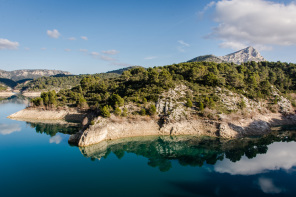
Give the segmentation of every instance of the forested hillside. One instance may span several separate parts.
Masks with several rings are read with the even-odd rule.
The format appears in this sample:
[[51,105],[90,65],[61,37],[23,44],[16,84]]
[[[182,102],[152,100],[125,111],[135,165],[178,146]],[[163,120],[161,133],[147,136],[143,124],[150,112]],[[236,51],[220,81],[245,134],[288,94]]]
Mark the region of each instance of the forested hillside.
[[17,87],[23,91],[37,91],[48,90],[69,89],[76,86],[80,84],[81,79],[82,79],[88,76],[98,76],[103,79],[112,78],[120,76],[119,74],[113,73],[99,73],[101,74],[87,75],[59,75],[47,77],[43,77],[33,80],[26,84],[22,84]]
[[[123,114],[127,113],[127,109],[120,107],[129,103],[133,103],[137,105],[139,114],[155,114],[155,108],[154,104],[159,98],[162,93],[181,84],[185,85],[189,88],[185,96],[181,98],[185,102],[187,107],[201,111],[205,108],[220,109],[223,113],[223,108],[219,108],[221,101],[215,91],[215,87],[221,87],[240,94],[248,98],[256,100],[261,99],[265,99],[271,104],[277,104],[277,96],[272,94],[275,88],[282,94],[286,94],[292,92],[296,89],[295,81],[296,69],[296,64],[276,62],[250,62],[239,65],[228,63],[193,62],[191,63],[183,63],[160,67],[149,68],[147,69],[140,67],[125,71],[120,77],[105,79],[98,75],[86,76],[82,78],[79,85],[70,89],[61,91],[57,94],[53,91],[42,93],[41,97],[33,100],[35,106],[55,107],[64,105],[85,109],[89,108],[94,109],[100,109],[102,115],[107,116],[112,112],[119,114]],[[241,109],[245,105],[242,100]]]

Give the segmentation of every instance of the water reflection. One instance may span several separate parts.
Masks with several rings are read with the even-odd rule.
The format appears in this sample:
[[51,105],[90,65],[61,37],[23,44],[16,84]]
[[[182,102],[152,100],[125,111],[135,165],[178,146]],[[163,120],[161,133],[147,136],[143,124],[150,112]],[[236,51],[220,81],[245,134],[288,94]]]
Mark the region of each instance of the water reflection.
[[124,157],[125,152],[143,156],[148,158],[148,165],[152,167],[157,167],[162,171],[169,171],[172,167],[171,160],[176,160],[183,166],[202,166],[206,164],[214,165],[215,172],[234,174],[252,174],[261,173],[267,170],[272,170],[282,168],[287,170],[296,165],[296,156],[292,153],[296,148],[296,142],[284,143],[275,143],[278,142],[284,142],[295,141],[296,137],[295,132],[291,131],[283,132],[279,131],[275,131],[270,134],[259,138],[251,138],[232,140],[226,140],[206,137],[180,136],[172,137],[168,136],[160,137],[142,137],[122,139],[111,141],[105,141],[95,145],[80,148],[81,153],[86,157],[94,159],[107,158],[112,151],[119,159]]
[[21,126],[18,124],[2,124],[1,122],[0,127],[0,134],[4,135],[8,135],[14,132],[20,132],[21,130]]
[[8,97],[0,97],[0,105],[3,104],[9,103],[16,104],[22,104],[29,105],[30,100],[31,99],[20,94],[18,94]]
[[[80,127],[79,124],[73,123],[68,123],[56,121],[56,122],[45,123],[35,122],[27,122],[27,125],[31,127],[31,128],[35,128],[35,130],[37,133],[44,134],[48,135],[52,137],[56,136],[57,133],[68,134],[74,134],[78,132]],[[54,142],[53,140],[57,141],[58,139],[59,138],[54,138],[51,143]]]

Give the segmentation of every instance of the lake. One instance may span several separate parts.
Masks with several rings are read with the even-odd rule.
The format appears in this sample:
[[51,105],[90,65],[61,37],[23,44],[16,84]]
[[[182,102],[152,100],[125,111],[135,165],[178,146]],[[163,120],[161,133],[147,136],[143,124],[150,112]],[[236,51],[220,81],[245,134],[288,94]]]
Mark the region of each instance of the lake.
[[274,131],[270,134],[260,138],[249,138],[229,141],[215,138],[186,136],[170,137],[146,137],[130,138],[104,142],[89,147],[81,148],[67,144],[70,134],[77,132],[78,128],[72,124],[68,125],[37,123],[30,123],[7,119],[7,116],[26,107],[26,101],[16,98],[0,101],[0,197],[29,196],[80,196],[161,196],[165,197],[186,196],[295,196],[296,192],[295,184],[296,180],[296,129],[289,127]]

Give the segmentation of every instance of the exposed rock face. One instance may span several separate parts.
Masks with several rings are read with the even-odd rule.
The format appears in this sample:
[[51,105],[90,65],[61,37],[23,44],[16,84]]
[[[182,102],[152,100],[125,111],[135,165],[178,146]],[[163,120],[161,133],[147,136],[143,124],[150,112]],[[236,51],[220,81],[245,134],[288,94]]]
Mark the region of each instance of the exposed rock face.
[[251,47],[248,47],[239,51],[223,56],[219,57],[222,60],[226,62],[232,62],[236,64],[240,64],[246,62],[253,61],[258,62],[262,61],[266,61],[257,50],[250,46]]
[[253,61],[258,62],[262,61],[266,61],[257,50],[250,46],[246,48],[236,52],[223,56],[219,56],[219,57],[212,55],[199,56],[188,61],[189,62],[200,62],[204,61],[209,62],[214,62],[219,63],[226,62],[230,63],[232,62],[236,64],[240,64],[246,62]]
[[56,70],[37,69],[28,69],[26,70],[22,70],[8,71],[0,70],[0,78],[5,78],[10,79],[14,81],[18,81],[24,79],[33,79],[45,76],[49,76],[61,74],[68,75],[72,74],[66,71]]
[[74,135],[69,138],[69,142],[75,144],[79,146],[86,146],[94,144],[106,140],[112,140],[127,137],[143,136],[160,135],[159,126],[155,120],[133,120],[131,121],[119,119],[117,123],[116,119],[113,115],[112,119],[106,119],[98,117],[96,121],[98,123],[94,125],[90,125],[88,129],[80,132]]

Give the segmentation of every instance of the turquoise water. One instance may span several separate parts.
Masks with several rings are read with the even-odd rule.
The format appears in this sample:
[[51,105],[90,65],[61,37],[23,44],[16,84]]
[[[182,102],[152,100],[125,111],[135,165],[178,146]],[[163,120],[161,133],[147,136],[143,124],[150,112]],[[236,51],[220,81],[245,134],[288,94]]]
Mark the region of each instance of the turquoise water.
[[296,134],[293,130],[276,132],[262,138],[245,139],[233,141],[226,141],[209,138],[198,138],[185,136],[173,137],[152,137],[125,139],[101,143],[90,147],[82,148],[69,145],[67,141],[70,134],[78,130],[75,126],[64,126],[56,124],[45,124],[29,123],[7,119],[7,116],[24,108],[27,105],[18,100],[0,101],[0,196],[6,197],[13,196],[107,196],[208,196],[295,196],[296,192],[295,184],[296,176]]

